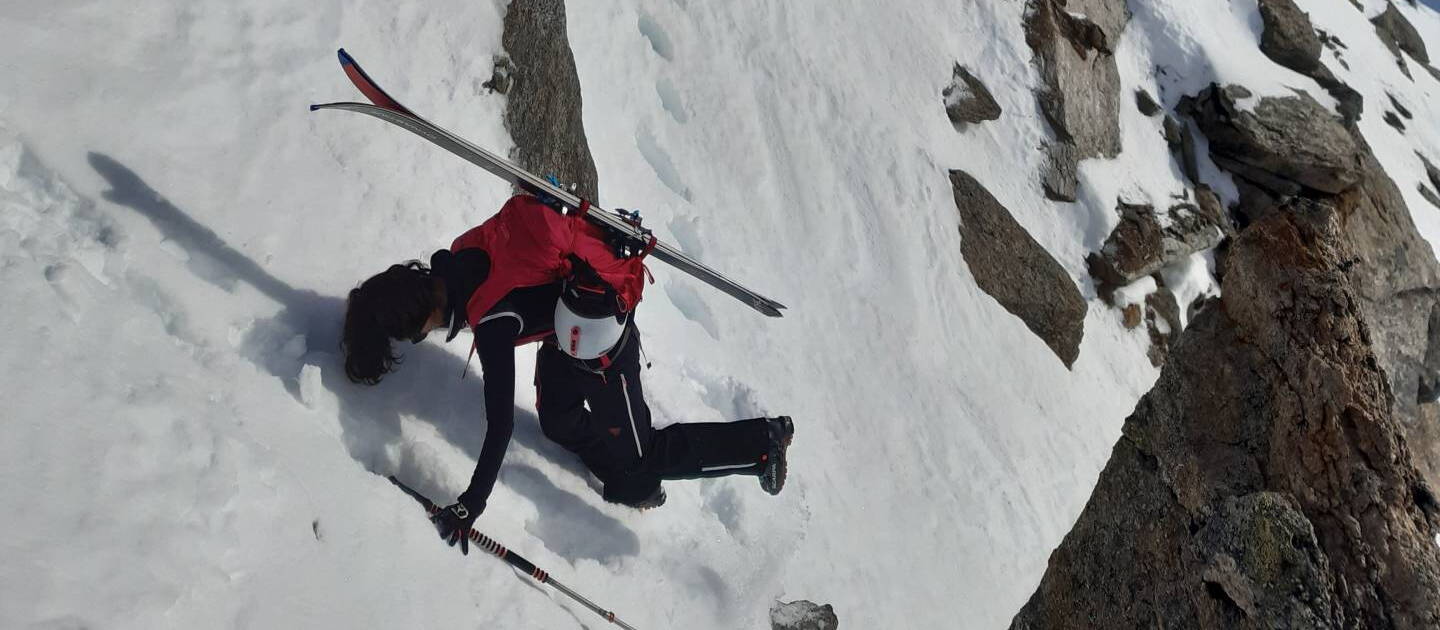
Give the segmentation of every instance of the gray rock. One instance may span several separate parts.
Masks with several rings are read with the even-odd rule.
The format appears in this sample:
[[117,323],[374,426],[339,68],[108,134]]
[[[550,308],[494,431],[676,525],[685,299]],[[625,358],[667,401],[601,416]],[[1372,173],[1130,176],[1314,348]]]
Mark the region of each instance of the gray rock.
[[1140,89],[1135,92],[1137,108],[1144,115],[1148,117],[1153,117],[1161,113],[1162,107],[1149,92],[1143,89]]
[[1417,153],[1425,167],[1426,174],[1430,182],[1436,189],[1440,189],[1440,170],[1426,157]]
[[1150,205],[1132,205],[1121,202],[1118,207],[1122,220],[1108,237],[1101,249],[1087,258],[1092,274],[1099,282],[1111,288],[1123,286],[1150,275],[1166,266],[1192,254],[1216,246],[1224,236],[1220,226],[1207,212],[1192,204],[1186,203],[1176,205],[1161,214]]
[[1353,210],[1344,199],[1320,202],[1299,198],[1241,232],[1226,262],[1226,289],[1218,307],[1203,308],[1176,342],[1154,388],[1137,404],[1077,524],[1054,552],[1039,587],[1012,622],[1014,630],[1089,628],[1433,628],[1440,624],[1440,553],[1431,537],[1440,520],[1435,499],[1417,469],[1393,409],[1385,375],[1376,362],[1359,299],[1344,270],[1355,255],[1336,218]]
[[1041,175],[1046,193],[1051,199],[1074,202],[1075,172],[1079,160],[1097,157],[1115,157],[1121,149],[1119,122],[1120,83],[1113,50],[1130,17],[1124,0],[1027,0],[1025,22],[1026,41],[1035,52],[1034,61],[1042,82],[1037,94],[1041,110],[1056,136],[1056,142],[1048,145],[1047,171]]
[[1337,110],[1346,124],[1352,124],[1358,121],[1364,110],[1364,98],[1360,93],[1338,79],[1333,74],[1328,68],[1322,66],[1309,76],[1314,79],[1334,98],[1338,101]]
[[1393,109],[1407,120],[1413,120],[1413,113],[1401,103],[1399,101],[1393,94],[1387,92],[1386,95],[1391,104]]
[[1068,142],[1047,142],[1043,147],[1046,154],[1046,164],[1041,174],[1042,189],[1048,199],[1056,201],[1073,202],[1077,201],[1078,179],[1078,160],[1075,147]]
[[1281,65],[1307,75],[1322,67],[1320,56],[1323,45],[1314,30],[1308,15],[1300,10],[1292,0],[1260,0],[1259,8],[1263,23],[1261,50],[1269,57]]
[[976,77],[957,62],[954,66],[952,82],[941,92],[947,115],[952,122],[957,124],[976,123],[998,119],[1002,113],[1002,109],[986,86]]
[[1371,20],[1374,25],[1380,38],[1399,59],[1400,51],[1404,51],[1423,65],[1428,65],[1430,60],[1424,41],[1415,28],[1399,11],[1393,3],[1387,3],[1387,9],[1381,14]]
[[1282,195],[1295,194],[1301,188],[1334,194],[1349,188],[1359,181],[1361,174],[1360,148],[1341,122],[1305,93],[1294,96],[1261,98],[1253,108],[1241,108],[1239,101],[1252,98],[1251,93],[1239,86],[1212,86],[1192,99],[1187,96],[1187,105],[1200,129],[1210,141],[1210,154],[1217,164],[1257,185]]
[[1321,61],[1320,54],[1323,47],[1328,46],[1339,56],[1339,48],[1344,46],[1338,39],[1317,32],[1306,13],[1302,12],[1291,0],[1261,0],[1259,6],[1264,27],[1261,46],[1262,52],[1279,64],[1314,79],[1330,94],[1339,101],[1339,112],[1345,121],[1357,121],[1363,110],[1363,96],[1338,79]]
[[1392,111],[1386,111],[1383,117],[1383,121],[1399,132],[1404,133],[1406,129],[1405,126],[1398,115]]
[[1424,184],[1422,183],[1417,185],[1419,194],[1430,203],[1440,209],[1440,196],[1433,190]]
[[807,600],[798,600],[791,602],[778,602],[770,609],[771,630],[836,630],[838,626],[838,619],[830,604],[818,605]]
[[961,217],[962,254],[980,288],[993,297],[1008,311],[1018,317],[1051,348],[1066,366],[1070,367],[1078,356],[1087,306],[1071,276],[1011,215],[979,182],[963,171],[951,170],[950,177],[955,201]]
[[583,128],[581,91],[572,54],[568,44],[564,0],[511,0],[505,16],[502,44],[514,70],[507,101],[505,123],[515,145],[511,158],[524,168],[542,175],[552,175],[573,188],[579,196],[598,202],[598,177]]

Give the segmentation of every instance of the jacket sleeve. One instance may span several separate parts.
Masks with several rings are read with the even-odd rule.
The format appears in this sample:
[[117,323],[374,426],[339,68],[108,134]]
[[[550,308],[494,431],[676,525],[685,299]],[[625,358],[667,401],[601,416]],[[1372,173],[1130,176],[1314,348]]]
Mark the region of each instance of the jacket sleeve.
[[497,478],[499,470],[513,432],[514,418],[515,367],[514,344],[520,330],[520,320],[510,317],[501,317],[480,323],[474,328],[476,347],[484,380],[484,393],[487,427],[481,451],[468,488],[458,499],[475,513],[483,512]]

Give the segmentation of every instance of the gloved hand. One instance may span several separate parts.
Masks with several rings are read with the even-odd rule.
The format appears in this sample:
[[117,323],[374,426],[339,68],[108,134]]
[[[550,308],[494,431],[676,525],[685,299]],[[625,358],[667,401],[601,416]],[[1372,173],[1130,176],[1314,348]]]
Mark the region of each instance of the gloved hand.
[[459,542],[462,553],[468,555],[469,532],[480,511],[468,509],[466,505],[458,501],[442,509],[431,517],[431,522],[435,524],[440,537],[448,542],[452,547]]

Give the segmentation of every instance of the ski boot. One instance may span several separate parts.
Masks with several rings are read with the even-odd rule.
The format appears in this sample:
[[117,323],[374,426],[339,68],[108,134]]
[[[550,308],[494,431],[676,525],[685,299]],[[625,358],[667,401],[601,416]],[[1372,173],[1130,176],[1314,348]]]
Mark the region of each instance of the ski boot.
[[762,488],[771,495],[779,495],[786,481],[787,471],[786,452],[792,441],[794,430],[793,422],[789,416],[781,416],[766,419],[769,444],[767,452],[761,456],[759,478]]
[[666,494],[663,486],[657,486],[656,490],[643,500],[628,505],[642,511],[648,510],[662,506],[666,501]]

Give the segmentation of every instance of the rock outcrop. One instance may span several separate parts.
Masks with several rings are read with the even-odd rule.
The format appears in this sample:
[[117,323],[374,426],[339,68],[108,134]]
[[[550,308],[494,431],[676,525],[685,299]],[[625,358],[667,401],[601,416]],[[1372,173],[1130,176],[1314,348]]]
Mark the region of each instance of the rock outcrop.
[[942,92],[942,98],[946,108],[947,115],[952,122],[958,124],[970,124],[999,119],[1002,109],[986,86],[976,77],[960,64],[956,63],[953,72],[952,81]]
[[1440,378],[1440,372],[1425,360],[1431,351],[1430,312],[1440,306],[1440,268],[1429,245],[1417,231],[1399,188],[1383,170],[1356,127],[1343,123],[1306,96],[1261,99],[1250,111],[1240,111],[1234,102],[1248,93],[1236,88],[1212,86],[1188,104],[1197,123],[1210,142],[1211,155],[1217,164],[1233,173],[1242,193],[1237,210],[1245,221],[1256,221],[1293,195],[1345,194],[1354,198],[1339,220],[1359,254],[1346,267],[1370,326],[1375,352],[1395,394],[1395,415],[1423,457],[1418,461],[1430,482],[1440,485],[1440,409],[1423,401],[1421,382]]
[[977,180],[962,171],[952,170],[950,176],[955,201],[961,217],[962,255],[981,289],[993,297],[1008,311],[1018,317],[1051,348],[1066,366],[1070,367],[1078,356],[1087,306],[1071,276],[1011,215]]
[[572,53],[568,44],[564,0],[511,0],[504,21],[502,44],[513,70],[507,77],[506,127],[515,143],[511,158],[523,168],[542,175],[553,175],[580,196],[598,202],[598,177],[583,126],[580,86]]
[[1040,107],[1057,139],[1047,147],[1048,165],[1041,179],[1046,195],[1054,200],[1075,201],[1078,182],[1076,169],[1080,160],[1097,157],[1114,157],[1121,149],[1119,123],[1120,81],[1113,50],[1130,18],[1125,0],[1028,0],[1024,25],[1027,42],[1033,50],[1042,85],[1038,93]]
[[1011,623],[1014,629],[1143,627],[1190,628],[1428,628],[1440,625],[1440,552],[1431,536],[1439,524],[1436,500],[1417,469],[1392,408],[1391,389],[1376,357],[1361,298],[1347,271],[1357,255],[1341,221],[1359,211],[1360,197],[1354,194],[1318,199],[1298,197],[1250,226],[1236,238],[1226,262],[1224,296],[1197,315],[1178,342],[1154,389],[1138,403],[1078,523],[1053,554],[1039,589]]

